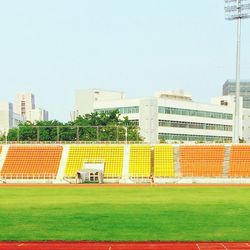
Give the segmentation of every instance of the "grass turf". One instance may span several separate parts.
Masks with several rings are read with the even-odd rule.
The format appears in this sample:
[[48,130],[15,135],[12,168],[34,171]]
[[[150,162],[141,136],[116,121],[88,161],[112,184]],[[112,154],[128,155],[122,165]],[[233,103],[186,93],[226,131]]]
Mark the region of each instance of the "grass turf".
[[123,240],[128,241],[162,240],[179,241],[243,241],[250,240],[250,188],[246,187],[118,187],[55,188],[28,188],[24,187],[20,188],[12,187],[8,188],[0,188],[0,240],[96,240],[103,241],[110,240],[119,241]]

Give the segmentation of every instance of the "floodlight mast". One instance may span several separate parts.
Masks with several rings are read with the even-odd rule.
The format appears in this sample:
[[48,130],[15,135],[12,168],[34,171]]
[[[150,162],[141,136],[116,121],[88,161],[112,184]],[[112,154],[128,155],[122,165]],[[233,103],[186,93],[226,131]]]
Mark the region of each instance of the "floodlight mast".
[[235,108],[233,136],[233,143],[239,143],[240,121],[240,60],[241,38],[241,19],[250,18],[250,0],[225,0],[225,8],[226,20],[237,20],[237,41],[236,62],[236,81]]

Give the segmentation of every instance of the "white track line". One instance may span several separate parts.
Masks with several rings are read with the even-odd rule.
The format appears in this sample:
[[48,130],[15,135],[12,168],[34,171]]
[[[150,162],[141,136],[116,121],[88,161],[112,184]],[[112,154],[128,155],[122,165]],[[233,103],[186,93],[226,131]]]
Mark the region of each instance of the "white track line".
[[228,250],[228,248],[222,243],[221,242],[222,247],[226,250]]
[[200,250],[202,249],[200,248],[197,242],[196,247]]

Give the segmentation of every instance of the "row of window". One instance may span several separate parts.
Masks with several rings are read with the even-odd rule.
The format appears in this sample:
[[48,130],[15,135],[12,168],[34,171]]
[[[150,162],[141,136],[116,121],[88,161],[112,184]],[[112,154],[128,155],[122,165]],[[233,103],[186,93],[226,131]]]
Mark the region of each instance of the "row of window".
[[159,126],[164,127],[174,127],[183,128],[200,129],[212,130],[227,131],[232,131],[232,126],[230,125],[215,124],[203,123],[185,122],[178,121],[160,120],[158,122]]
[[129,120],[133,125],[138,126],[139,126],[139,120],[135,119],[137,120]]
[[[243,87],[245,86],[241,87],[243,86],[240,87],[240,92],[250,92],[250,88],[248,87]],[[236,89],[236,87],[230,87],[226,90],[231,93],[235,93]]]
[[231,137],[215,136],[195,135],[179,134],[163,133],[159,133],[158,138],[161,140],[187,141],[202,141],[207,142],[205,141],[212,142],[231,142],[232,140],[232,138]]
[[129,107],[123,107],[111,108],[95,109],[96,112],[107,112],[115,110],[118,110],[120,114],[126,114],[139,113],[139,106],[133,106]]
[[205,111],[196,110],[186,109],[182,109],[169,107],[165,107],[159,106],[158,108],[158,112],[164,114],[171,114],[180,115],[191,116],[204,117],[221,119],[225,119],[232,120],[233,118],[233,114],[215,112]]

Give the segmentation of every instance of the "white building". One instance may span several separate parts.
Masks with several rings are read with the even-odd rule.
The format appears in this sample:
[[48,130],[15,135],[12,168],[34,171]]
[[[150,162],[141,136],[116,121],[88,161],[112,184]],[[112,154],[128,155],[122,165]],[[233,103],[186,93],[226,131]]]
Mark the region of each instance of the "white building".
[[96,90],[98,89],[92,90],[93,89],[89,90],[77,90],[75,94],[75,109],[73,113],[73,118],[74,120],[77,116],[82,115],[93,112],[95,108],[95,103],[101,101],[115,101],[123,99],[123,92],[110,91],[102,90]]
[[40,108],[36,107],[35,109],[30,110],[26,117],[27,120],[33,123],[36,121],[48,121],[48,111],[44,110]]
[[0,130],[3,131],[7,131],[11,128],[13,127],[13,104],[8,102],[0,102]]
[[31,93],[18,93],[16,96],[15,100],[14,111],[15,113],[23,116],[27,116],[32,109],[35,109],[35,96]]
[[38,121],[47,121],[48,119],[48,111],[44,110],[40,108],[36,107],[35,102],[35,98],[34,94],[30,93],[18,93],[16,96],[14,108],[14,111],[15,113],[20,115],[27,121],[33,122]]
[[[158,92],[152,97],[136,99],[125,99],[123,93],[119,92],[95,90],[77,91],[76,95],[75,117],[81,115],[95,111],[99,112],[104,111],[118,109],[123,116],[128,116],[128,118],[138,124],[141,130],[141,135],[144,137],[146,142],[155,143],[161,141],[207,141],[228,142],[232,140],[233,132],[233,128],[234,100],[232,96],[212,98],[211,104],[200,103],[192,101],[191,95],[182,91],[176,92]],[[240,122],[245,129],[244,119]],[[246,134],[241,131],[240,136],[246,136]],[[244,109],[241,106],[241,110],[242,118]]]
[[19,115],[14,113],[13,110],[13,104],[8,102],[0,102],[0,132],[3,133],[7,133],[9,129],[10,129],[16,126],[21,122],[23,121],[22,116]]
[[242,137],[244,140],[244,141],[249,143],[250,141],[250,109],[246,108],[243,109],[242,124],[243,122],[242,127]]

